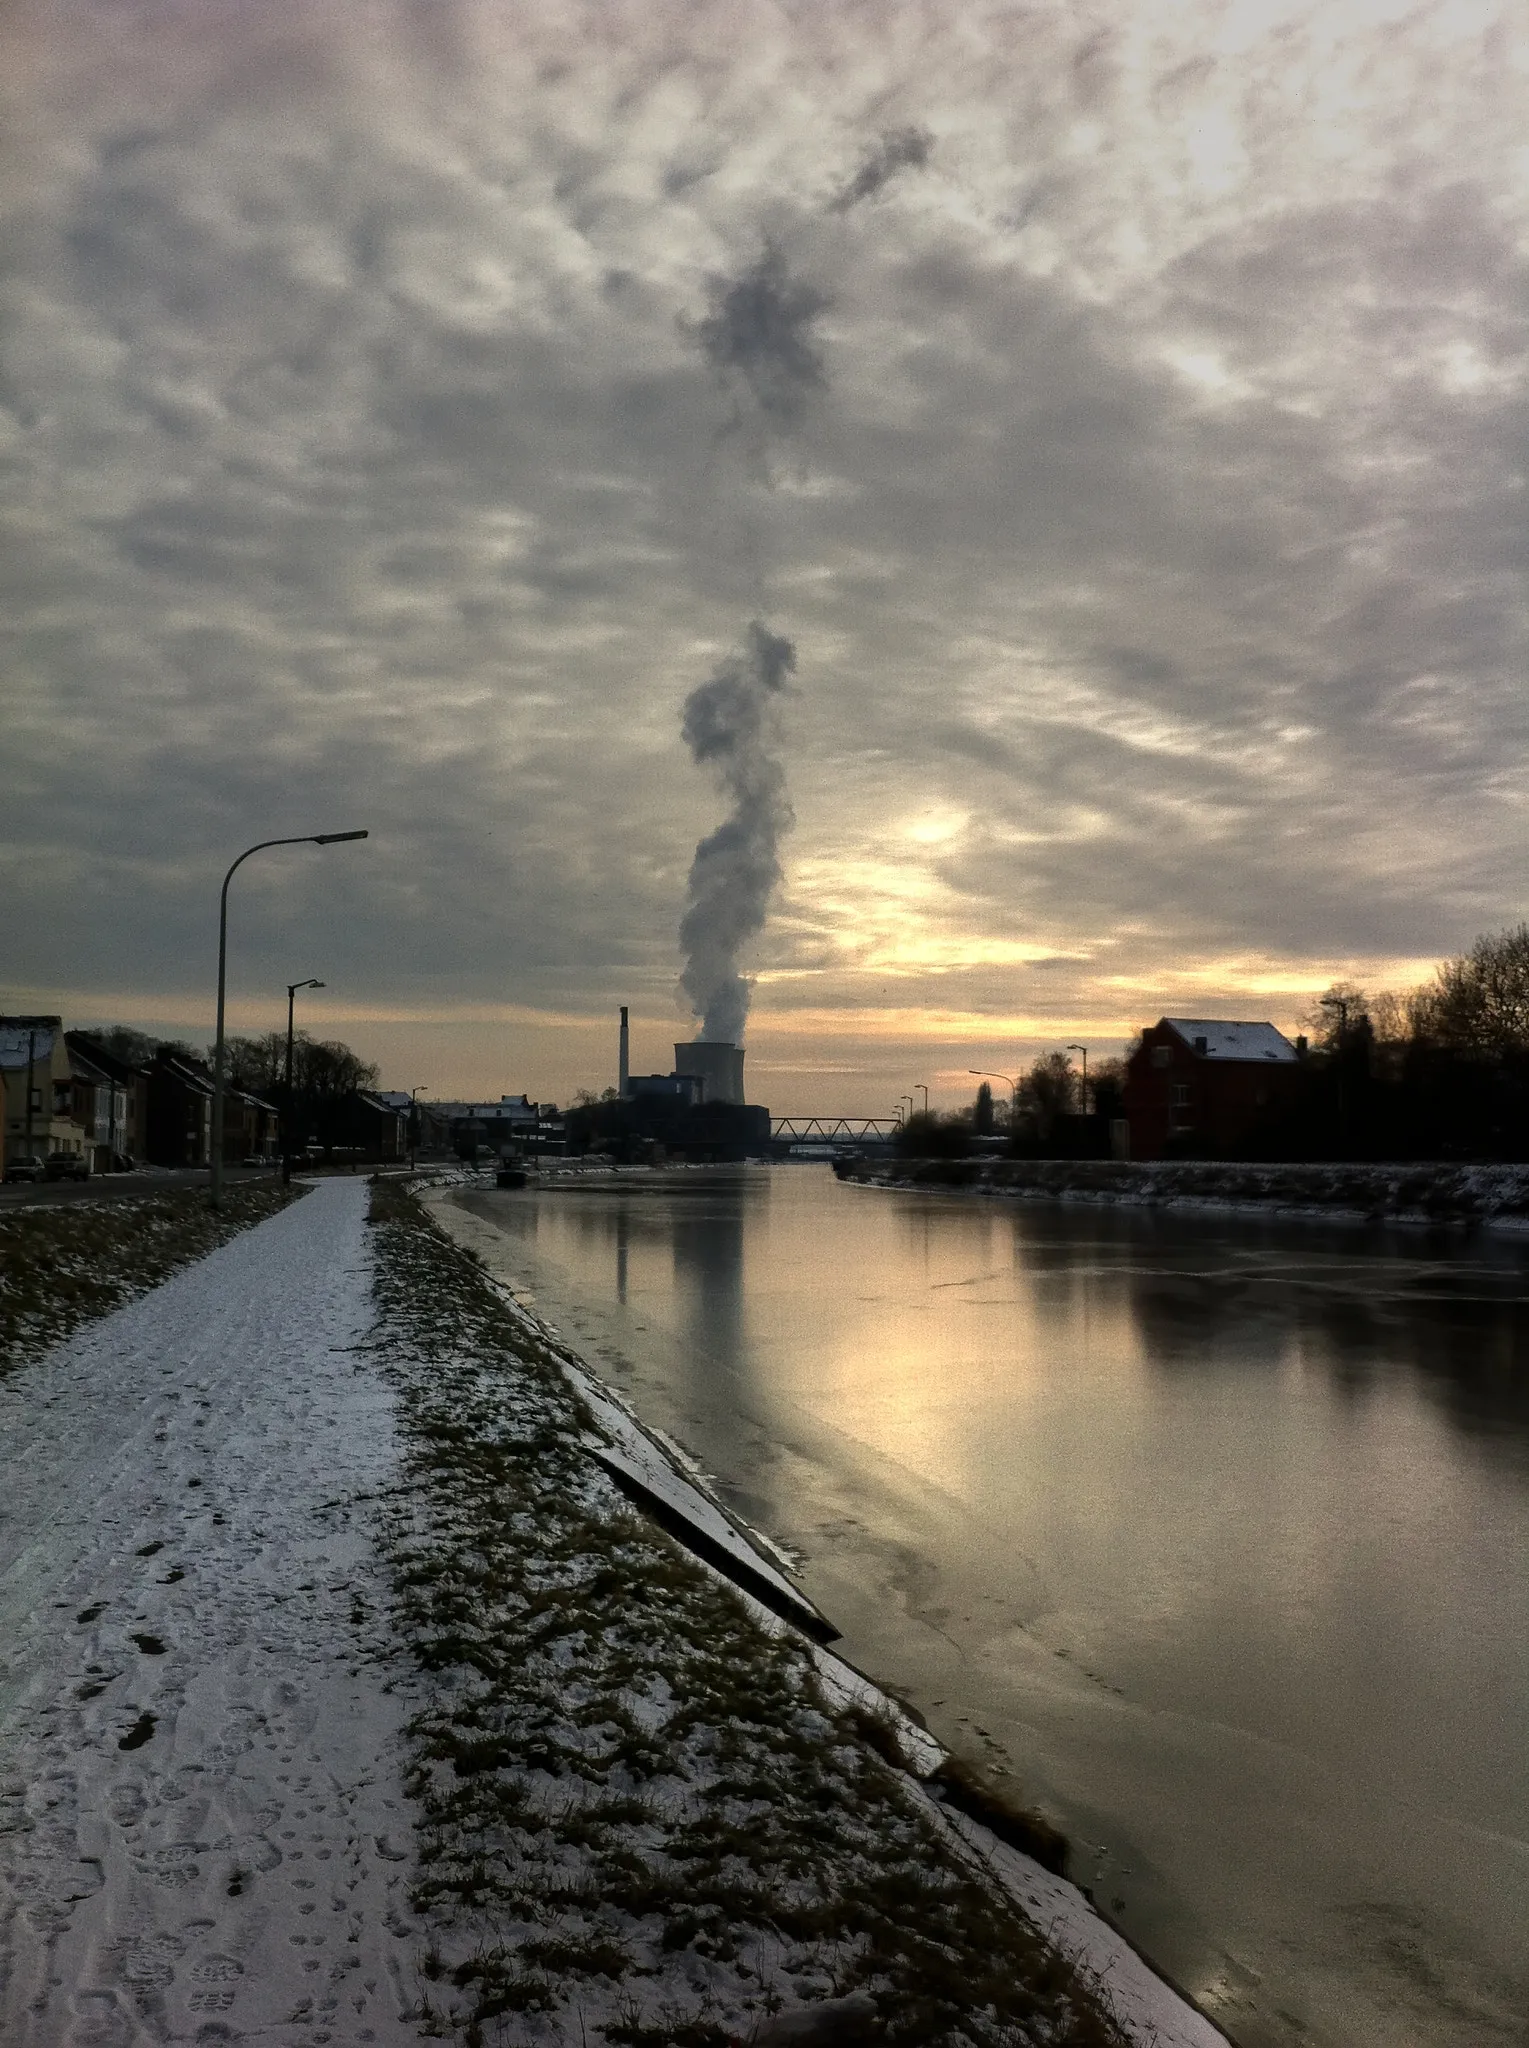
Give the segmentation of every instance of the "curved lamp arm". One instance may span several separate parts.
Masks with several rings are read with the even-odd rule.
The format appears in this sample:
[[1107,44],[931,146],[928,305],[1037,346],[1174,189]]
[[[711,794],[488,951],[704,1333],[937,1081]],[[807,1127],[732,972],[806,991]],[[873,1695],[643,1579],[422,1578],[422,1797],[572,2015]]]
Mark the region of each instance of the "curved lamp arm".
[[348,832],[302,835],[272,839],[252,845],[236,858],[225,873],[220,894],[218,970],[210,1167],[211,1206],[215,1209],[221,1205],[223,1175],[223,1138],[225,1083],[225,1002],[227,901],[229,884],[238,868],[255,852],[278,846],[309,843],[321,845],[369,837],[368,830],[353,830]]

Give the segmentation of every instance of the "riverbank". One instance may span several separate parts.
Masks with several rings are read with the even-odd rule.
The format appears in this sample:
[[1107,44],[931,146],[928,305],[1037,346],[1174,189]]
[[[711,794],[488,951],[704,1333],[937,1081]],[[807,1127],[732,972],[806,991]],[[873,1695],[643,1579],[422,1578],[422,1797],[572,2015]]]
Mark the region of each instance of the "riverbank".
[[[696,1930],[702,1956],[739,1964],[741,1977],[716,1995],[740,2003],[726,2032],[726,2011],[701,2008],[674,2041],[1021,2041],[1109,2037],[1159,2048],[1216,2048],[1225,2038],[1149,1967],[1060,1872],[1064,1843],[1044,1821],[1010,1806],[999,1783],[954,1761],[874,1685],[821,1646],[820,1616],[781,1578],[782,1554],[726,1516],[702,1475],[671,1443],[647,1430],[552,1329],[481,1271],[477,1247],[492,1252],[493,1231],[445,1194],[428,1198],[429,1210],[463,1247],[475,1356],[485,1356],[490,1330],[478,1320],[486,1287],[498,1299],[491,1329],[513,1364],[515,1412],[551,1400],[552,1439],[587,1452],[579,1485],[597,1488],[584,1540],[605,1578],[613,1513],[622,1546],[662,1544],[662,1562],[636,1563],[638,1585],[685,1589],[671,1601],[642,1592],[615,1604],[624,1632],[647,1637],[642,1657],[663,1675],[665,1714],[647,1724],[651,1752],[640,1773],[658,1794],[638,1832],[640,1910],[626,1905],[626,1876],[600,1896],[628,1926],[633,1982],[654,1972],[655,1911]],[[695,1866],[683,1806],[735,1800],[747,1781],[753,1815],[733,1838],[732,1856],[748,1865],[712,1900],[712,1853]],[[1035,1969],[1063,1993],[1060,2021],[1032,2008]],[[595,1659],[589,1684],[602,1685],[600,1646],[581,1633],[578,1657]],[[494,1668],[517,1687],[540,1682],[515,1660]],[[585,1629],[576,1591],[559,1625]],[[512,1653],[518,1625],[512,1616],[493,1631]],[[521,1873],[516,1897],[539,1896],[531,1874]],[[669,2040],[671,2035],[610,2033],[609,2040]],[[542,1936],[521,1934],[534,1969]],[[706,1733],[697,1755],[691,1730],[698,1710]],[[1068,2009],[1080,1985],[1095,2011]],[[672,1931],[658,1935],[661,1949],[687,1946]],[[810,1871],[815,1904],[797,1891]],[[720,1597],[729,1621],[707,1621]],[[636,1528],[618,1503],[638,1502]],[[717,1743],[728,1766],[715,1781]],[[944,1957],[930,1973],[932,1938]]]
[[1529,1231],[1529,1165],[1374,1164],[1072,1161],[992,1159],[851,1159],[835,1162],[838,1178],[861,1185],[963,1191],[1029,1201],[1094,1203],[1184,1209],[1196,1207],[1428,1225],[1479,1225],[1512,1231]]
[[[925,1788],[941,1753],[869,1687],[632,1503],[634,1474],[689,1516],[712,1506],[541,1325],[398,1190],[378,1186],[380,1359],[397,1378],[411,1473],[394,1543],[402,1630],[433,1690],[415,1724],[422,1872],[417,1895],[432,1936],[426,1966],[435,2025],[474,2040],[707,2044],[783,2041],[949,2043],[1214,2043],[1222,2037],[1154,1978],[1073,1889]],[[777,1560],[751,1552],[760,1579],[778,1576]]]

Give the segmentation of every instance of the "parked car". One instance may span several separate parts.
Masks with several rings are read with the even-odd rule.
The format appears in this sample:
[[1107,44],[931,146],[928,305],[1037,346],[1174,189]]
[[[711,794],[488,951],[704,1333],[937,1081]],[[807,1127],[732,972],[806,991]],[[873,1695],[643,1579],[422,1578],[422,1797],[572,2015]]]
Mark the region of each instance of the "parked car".
[[89,1158],[84,1154],[65,1151],[54,1151],[48,1155],[43,1171],[43,1178],[48,1182],[68,1179],[85,1182],[90,1176]]
[[34,1154],[19,1154],[6,1163],[4,1177],[5,1182],[36,1182],[44,1179],[45,1169],[42,1158]]

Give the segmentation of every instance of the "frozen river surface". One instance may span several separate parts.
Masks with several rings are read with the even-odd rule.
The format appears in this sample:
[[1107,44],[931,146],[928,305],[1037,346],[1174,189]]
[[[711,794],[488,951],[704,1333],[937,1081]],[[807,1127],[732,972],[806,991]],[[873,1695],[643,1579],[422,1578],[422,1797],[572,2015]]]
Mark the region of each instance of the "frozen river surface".
[[719,1479],[735,1506],[801,1557],[803,1585],[844,1631],[847,1654],[918,1707],[951,1746],[985,1757],[1061,1820],[1075,1843],[1073,1870],[1121,1926],[1248,2048],[1437,2048],[1524,2041],[1529,2027],[1529,1246],[1257,1221],[1052,1208],[839,1186],[824,1169],[651,1176],[622,1188],[459,1197],[497,1230],[497,1265],[656,1423],[681,1438]]

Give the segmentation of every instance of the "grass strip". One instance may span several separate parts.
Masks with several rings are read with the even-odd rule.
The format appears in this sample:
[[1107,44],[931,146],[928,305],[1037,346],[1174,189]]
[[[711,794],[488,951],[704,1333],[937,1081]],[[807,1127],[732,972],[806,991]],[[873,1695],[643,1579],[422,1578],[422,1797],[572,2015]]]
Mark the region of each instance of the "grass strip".
[[263,1181],[236,1184],[225,1191],[221,1210],[212,1211],[205,1190],[186,1189],[0,1210],[0,1377],[33,1358],[87,1322],[154,1288],[180,1267],[201,1258],[243,1230],[277,1212],[304,1190]]
[[398,1389],[406,1474],[383,1514],[403,1635],[426,1676],[425,1702],[412,1724],[412,1792],[423,1812],[415,1904],[429,1930],[427,2027],[468,2043],[628,2044],[628,2048],[717,2048],[762,2037],[773,2014],[845,1997],[831,2024],[835,2043],[950,2043],[952,2048],[1118,2048],[1120,2035],[1068,1963],[963,1858],[908,1780],[884,1758],[885,1733],[826,1703],[801,1645],[765,1632],[746,1605],[629,1505],[576,1438],[590,1424],[549,1350],[509,1309],[472,1254],[446,1237],[401,1187],[376,1182],[372,1210],[379,1252],[377,1355]]

